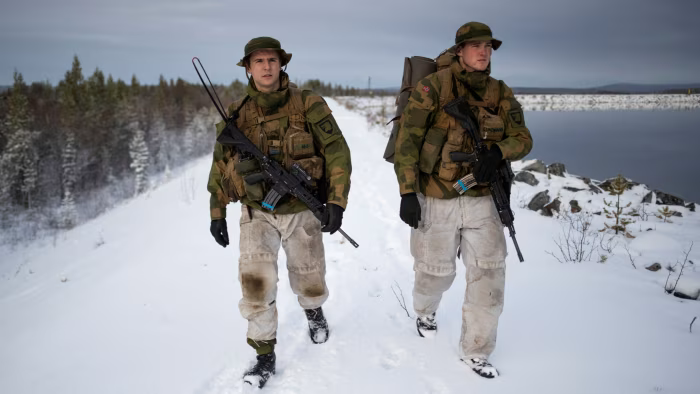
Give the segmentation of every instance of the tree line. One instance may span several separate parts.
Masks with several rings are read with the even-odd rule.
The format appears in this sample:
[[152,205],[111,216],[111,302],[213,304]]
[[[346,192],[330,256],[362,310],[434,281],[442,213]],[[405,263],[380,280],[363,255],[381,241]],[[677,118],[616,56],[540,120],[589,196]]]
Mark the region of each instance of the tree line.
[[[47,82],[26,84],[21,74],[15,70],[13,87],[0,94],[0,228],[7,229],[20,223],[35,222],[23,235],[30,237],[42,228],[68,228],[107,209],[115,202],[147,190],[154,176],[209,152],[213,144],[213,127],[218,115],[201,85],[191,84],[181,79],[167,81],[162,75],[157,86],[142,85],[134,75],[129,84],[104,73],[99,68],[86,78],[77,55],[70,69],[55,87]],[[229,102],[245,93],[245,86],[240,82],[225,86],[216,86],[221,99]]]

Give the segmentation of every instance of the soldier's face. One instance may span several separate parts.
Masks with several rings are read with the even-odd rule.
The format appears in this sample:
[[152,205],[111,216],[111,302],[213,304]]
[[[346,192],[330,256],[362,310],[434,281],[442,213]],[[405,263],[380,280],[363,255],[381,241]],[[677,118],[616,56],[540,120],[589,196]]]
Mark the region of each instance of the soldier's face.
[[488,66],[492,52],[492,45],[491,41],[469,41],[459,50],[457,52],[462,66],[467,66],[477,71],[484,71]]
[[278,52],[273,50],[259,50],[251,53],[249,60],[249,65],[246,69],[251,75],[259,92],[269,93],[278,89],[280,85],[280,78],[281,64]]

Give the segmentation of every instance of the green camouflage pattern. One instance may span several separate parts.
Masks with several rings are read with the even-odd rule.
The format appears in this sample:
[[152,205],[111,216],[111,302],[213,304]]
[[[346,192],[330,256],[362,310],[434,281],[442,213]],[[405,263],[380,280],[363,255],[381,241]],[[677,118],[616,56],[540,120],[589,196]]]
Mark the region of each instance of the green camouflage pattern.
[[276,339],[266,340],[254,340],[250,338],[247,338],[247,343],[256,350],[257,355],[261,355],[268,354],[274,352],[274,348],[277,342]]
[[[432,74],[420,81],[413,92],[404,111],[396,141],[394,165],[399,184],[400,194],[419,192],[427,196],[445,199],[459,197],[458,193],[452,186],[455,181],[447,181],[437,176],[445,158],[438,157],[432,171],[420,171],[419,167],[425,169],[422,155],[436,154],[435,149],[441,150],[448,141],[435,137],[435,131],[444,131],[456,127],[466,133],[453,118],[446,114],[442,108],[448,102],[454,98],[451,88],[445,95],[441,90],[453,76],[459,81],[466,81],[476,93],[483,97],[486,93],[486,88],[492,79],[487,72],[466,72],[455,58],[450,67]],[[523,112],[511,89],[502,81],[498,81],[498,115],[503,121],[505,127],[503,140],[496,142],[506,160],[519,160],[526,156],[532,148],[532,138],[524,120]],[[465,195],[474,196],[483,196],[489,194],[488,186],[479,185],[468,190]],[[476,100],[461,83],[456,83],[459,96],[468,95],[469,100]],[[465,134],[465,141],[462,149],[468,152],[473,150],[473,141]],[[461,168],[460,178],[471,171],[471,167]],[[472,106],[476,116],[478,109]]]
[[459,28],[456,33],[455,42],[455,46],[467,41],[491,41],[494,50],[496,50],[502,45],[502,41],[494,38],[491,29],[485,24],[478,22],[468,22]]
[[[301,96],[304,108],[306,129],[312,134],[315,153],[323,159],[323,170],[327,196],[327,202],[346,208],[350,186],[350,177],[352,169],[350,150],[327,104],[321,96],[309,90],[303,90]],[[210,193],[210,211],[211,219],[226,218],[226,205],[233,200],[237,200],[238,196],[229,195],[230,188],[224,186],[225,179],[224,174],[230,174],[235,153],[232,148],[216,143],[207,188]],[[241,110],[252,110],[263,109],[266,116],[275,114],[283,103],[268,97],[262,92],[248,90],[253,94]],[[299,213],[309,208],[295,197],[287,196],[281,200],[272,213],[279,214]],[[257,210],[268,212],[259,203],[245,196],[240,201]],[[289,99],[289,82],[285,73],[281,80],[282,88],[277,93],[284,92]],[[242,99],[230,105],[228,110],[229,116],[241,105]],[[277,107],[259,107],[259,102],[267,103],[277,102]],[[225,125],[223,121],[217,124],[217,137],[221,132]],[[283,164],[281,158],[269,156]],[[260,148],[258,141],[252,140]]]
[[282,49],[279,41],[271,37],[258,37],[250,40],[246,45],[244,49],[244,55],[237,64],[239,67],[245,67],[246,59],[255,51],[264,49],[275,50],[280,54],[281,64],[282,67],[289,63],[292,57],[292,53],[288,53],[283,49]]

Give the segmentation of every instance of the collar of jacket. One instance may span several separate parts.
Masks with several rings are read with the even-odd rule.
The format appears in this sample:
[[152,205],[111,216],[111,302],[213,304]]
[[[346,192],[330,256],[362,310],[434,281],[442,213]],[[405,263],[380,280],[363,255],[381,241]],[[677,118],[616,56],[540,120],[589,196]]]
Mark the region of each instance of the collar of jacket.
[[467,84],[478,93],[483,94],[486,89],[487,81],[489,77],[491,69],[491,66],[490,62],[485,71],[467,71],[460,63],[457,57],[455,57],[450,66],[452,73],[457,80]]
[[268,93],[265,93],[258,91],[252,78],[249,79],[249,83],[246,90],[248,95],[254,100],[256,104],[264,108],[277,108],[285,104],[289,96],[289,77],[284,71],[280,71],[280,88],[276,91]]

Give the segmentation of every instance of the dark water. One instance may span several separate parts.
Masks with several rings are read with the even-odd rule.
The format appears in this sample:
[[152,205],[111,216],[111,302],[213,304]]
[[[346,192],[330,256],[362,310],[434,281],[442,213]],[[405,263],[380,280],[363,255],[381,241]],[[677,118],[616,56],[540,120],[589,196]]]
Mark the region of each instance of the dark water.
[[601,180],[615,176],[619,173],[630,179],[690,201],[700,202],[700,114],[700,110],[684,111],[661,111],[641,110],[637,111],[582,111],[578,112],[530,111],[525,114],[527,124],[532,134],[534,142],[533,149],[526,159],[538,158],[548,164],[555,162],[564,163],[569,173]]

